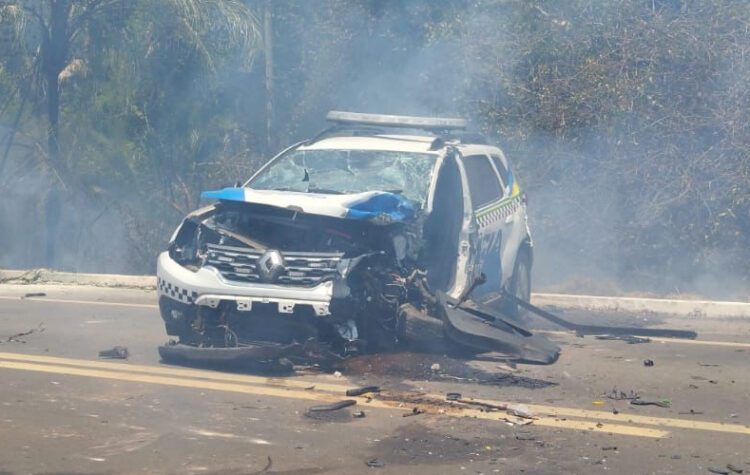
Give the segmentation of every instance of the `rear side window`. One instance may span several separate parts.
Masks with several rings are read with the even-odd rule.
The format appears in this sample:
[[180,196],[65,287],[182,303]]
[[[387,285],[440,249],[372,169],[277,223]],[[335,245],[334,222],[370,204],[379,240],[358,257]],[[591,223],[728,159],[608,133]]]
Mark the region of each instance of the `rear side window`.
[[500,175],[502,186],[507,186],[508,182],[508,171],[502,160],[499,156],[495,155],[491,155],[491,158]]
[[499,182],[495,171],[489,161],[489,157],[482,155],[475,155],[462,158],[469,182],[470,194],[473,208],[477,209],[499,199],[502,195],[501,186]]

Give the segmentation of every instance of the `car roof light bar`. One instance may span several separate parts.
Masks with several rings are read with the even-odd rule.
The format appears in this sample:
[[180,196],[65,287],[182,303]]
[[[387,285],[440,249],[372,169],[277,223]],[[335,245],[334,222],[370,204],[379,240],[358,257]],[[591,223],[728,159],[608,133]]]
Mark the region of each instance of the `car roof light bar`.
[[340,124],[350,124],[371,125],[388,127],[411,128],[440,131],[465,129],[467,125],[467,120],[458,118],[422,117],[416,116],[390,115],[337,111],[329,111],[326,117],[328,121]]

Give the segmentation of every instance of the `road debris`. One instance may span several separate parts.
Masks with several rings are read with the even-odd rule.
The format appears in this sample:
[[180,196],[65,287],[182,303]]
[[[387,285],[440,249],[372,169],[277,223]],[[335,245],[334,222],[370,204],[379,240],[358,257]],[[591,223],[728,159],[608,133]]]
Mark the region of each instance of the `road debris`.
[[43,297],[47,296],[46,295],[46,293],[42,292],[34,292],[30,293],[26,293],[23,298]]
[[599,340],[619,340],[627,342],[629,344],[633,344],[650,343],[652,339],[630,335],[614,335],[608,334],[606,335],[597,335],[595,338]]
[[718,364],[704,363],[699,361],[696,363],[700,366],[705,367],[720,367],[720,365]]
[[40,333],[45,331],[45,326],[44,328],[43,323],[39,323],[38,327],[27,330],[7,337],[2,341],[0,343],[8,343],[12,342],[21,343],[26,343],[26,341],[21,339],[22,337],[30,335],[36,333]]
[[529,408],[529,407],[523,404],[515,404],[507,406],[507,412],[512,415],[523,418],[528,419],[534,419],[534,414]]
[[693,409],[688,410],[690,411],[682,411],[678,412],[678,414],[683,415],[702,415],[705,413],[701,411],[696,411]]
[[313,406],[308,409],[309,412],[323,412],[334,411],[348,407],[356,404],[358,402],[355,400],[343,400],[338,402],[330,404],[324,405],[319,405]]
[[98,355],[100,358],[115,359],[126,359],[130,356],[127,347],[121,346],[116,346],[110,349],[99,351]]
[[358,388],[350,389],[346,391],[346,396],[353,397],[362,395],[368,393],[375,393],[380,392],[380,386],[365,386]]
[[603,449],[601,450],[606,451],[617,451],[618,449],[618,447],[616,446],[605,446],[601,448]]
[[362,410],[358,410],[360,411],[355,411],[352,413],[352,417],[357,418],[365,418],[366,416],[365,412]]
[[411,412],[403,414],[402,417],[407,417],[419,415],[424,413],[425,412],[417,407],[413,407]]
[[652,405],[665,408],[671,407],[671,402],[669,399],[657,400],[649,400],[635,399],[630,401],[630,405],[645,406]]
[[727,464],[726,468],[732,472],[740,474],[744,472],[744,470],[735,466],[732,464]]
[[273,463],[273,462],[270,456],[267,456],[267,463],[265,467],[259,472],[257,473],[265,473],[272,467]]
[[536,439],[535,435],[533,433],[529,432],[517,432],[515,435],[516,440],[528,441],[532,441]]
[[486,412],[500,411],[504,411],[508,409],[508,406],[504,404],[502,405],[498,405],[479,401],[463,399],[451,399],[445,398],[448,400],[457,402],[461,404],[471,405],[480,407]]
[[654,361],[650,359],[647,359],[643,361],[644,366],[649,367],[653,367],[654,365]]
[[722,475],[729,475],[730,471],[720,468],[712,467],[708,467],[707,470],[712,473]]
[[439,363],[433,363],[430,368],[432,372],[440,372],[441,367]]
[[459,393],[453,392],[446,394],[446,400],[449,401],[457,401],[461,399],[462,397],[463,396]]
[[604,405],[604,402],[599,400],[596,400],[592,401],[592,404],[596,406],[600,406]]
[[368,467],[375,468],[379,468],[384,466],[384,464],[376,458],[372,458],[365,462],[365,463]]
[[639,395],[633,390],[631,390],[627,393],[623,391],[618,391],[617,388],[613,388],[610,393],[606,394],[607,398],[613,400],[631,400],[638,399]]

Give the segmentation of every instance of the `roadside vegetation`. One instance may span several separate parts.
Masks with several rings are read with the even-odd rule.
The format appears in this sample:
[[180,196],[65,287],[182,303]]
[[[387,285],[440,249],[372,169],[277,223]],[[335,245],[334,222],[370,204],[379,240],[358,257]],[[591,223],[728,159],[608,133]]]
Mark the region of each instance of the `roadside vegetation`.
[[70,270],[151,273],[157,254],[183,215],[199,205],[199,191],[241,182],[274,152],[321,129],[325,112],[332,108],[389,113],[463,115],[510,154],[530,195],[538,280],[551,285],[575,276],[591,282],[607,278],[623,289],[741,295],[750,285],[750,23],[750,9],[744,0],[571,0],[567,2],[506,0],[310,0],[305,2],[244,0],[0,0],[0,243],[0,265],[22,267],[47,265]]

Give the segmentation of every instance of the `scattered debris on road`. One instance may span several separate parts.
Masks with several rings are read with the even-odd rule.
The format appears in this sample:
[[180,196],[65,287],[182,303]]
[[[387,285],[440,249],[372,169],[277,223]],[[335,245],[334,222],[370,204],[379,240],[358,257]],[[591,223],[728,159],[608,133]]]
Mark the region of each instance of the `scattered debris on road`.
[[42,322],[38,324],[37,328],[32,328],[28,330],[6,337],[4,340],[0,341],[0,343],[9,343],[13,342],[18,343],[26,343],[26,341],[21,339],[22,337],[30,335],[36,333],[40,333],[45,331],[45,328]]
[[726,468],[732,472],[740,474],[744,472],[744,470],[737,467],[731,464],[727,464]]
[[515,404],[507,406],[507,412],[512,415],[523,418],[528,419],[534,419],[534,414],[529,408],[529,407],[523,404]]
[[384,466],[384,464],[376,458],[372,458],[365,462],[365,463],[368,467],[375,468],[380,468]]
[[650,359],[645,359],[643,363],[645,367],[653,367],[654,365],[654,361]]
[[403,414],[402,417],[407,417],[419,415],[424,413],[425,412],[417,407],[413,407],[411,412]]
[[352,417],[357,418],[364,418],[366,417],[366,413],[362,410],[358,410],[360,411],[355,411],[352,413]]
[[352,397],[356,396],[360,396],[367,393],[375,393],[380,392],[380,386],[365,386],[358,388],[350,389],[346,391],[346,396]]
[[121,346],[116,346],[110,349],[99,351],[98,355],[100,358],[115,359],[127,359],[129,356],[129,352],[127,347]]
[[633,344],[650,343],[651,339],[648,338],[638,337],[631,335],[614,335],[609,334],[605,335],[597,335],[595,338],[599,340],[619,340],[627,342],[629,344]]
[[536,437],[533,433],[529,432],[519,432],[515,434],[515,436],[516,440],[527,441],[532,441],[536,439]]
[[42,292],[34,292],[30,293],[26,293],[23,298],[43,297],[47,296],[46,295],[46,293]]
[[722,475],[729,475],[730,471],[720,468],[712,467],[708,467],[707,470],[712,473]]
[[357,403],[356,400],[344,400],[331,404],[323,405],[319,405],[313,406],[308,409],[309,412],[323,412],[334,411],[355,405]]
[[640,396],[632,389],[627,393],[623,391],[618,391],[616,387],[611,390],[611,392],[606,394],[606,398],[613,400],[634,400],[639,398]]
[[669,399],[655,400],[649,400],[635,399],[630,401],[631,405],[643,406],[647,406],[651,405],[666,408],[671,407],[671,402]]

